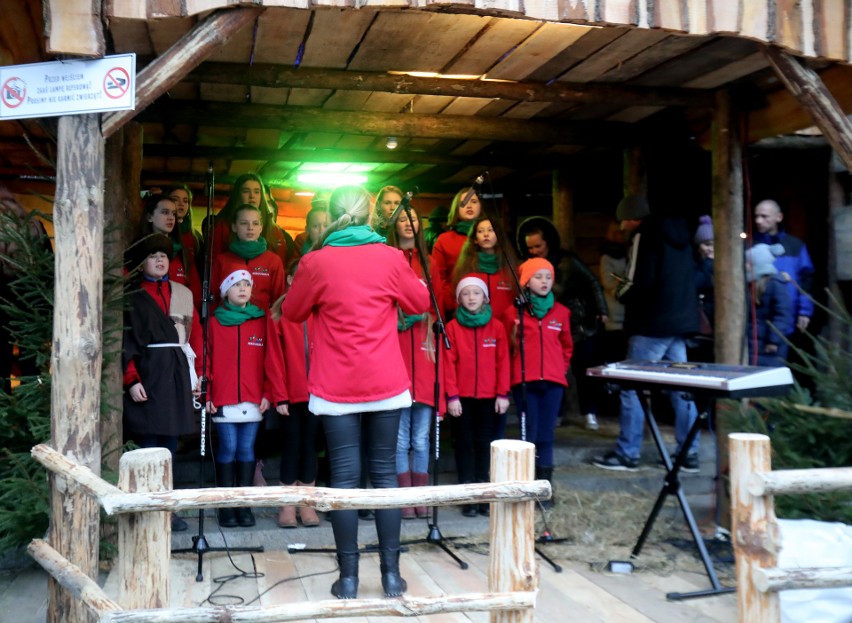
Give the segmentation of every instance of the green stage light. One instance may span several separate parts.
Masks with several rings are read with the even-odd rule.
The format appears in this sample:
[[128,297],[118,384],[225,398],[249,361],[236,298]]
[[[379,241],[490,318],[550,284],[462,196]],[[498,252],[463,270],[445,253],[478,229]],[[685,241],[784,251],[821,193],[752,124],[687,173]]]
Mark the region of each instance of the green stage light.
[[307,172],[297,174],[297,179],[299,183],[311,186],[320,187],[334,187],[344,185],[358,185],[367,183],[369,178],[365,175],[348,173],[330,172]]

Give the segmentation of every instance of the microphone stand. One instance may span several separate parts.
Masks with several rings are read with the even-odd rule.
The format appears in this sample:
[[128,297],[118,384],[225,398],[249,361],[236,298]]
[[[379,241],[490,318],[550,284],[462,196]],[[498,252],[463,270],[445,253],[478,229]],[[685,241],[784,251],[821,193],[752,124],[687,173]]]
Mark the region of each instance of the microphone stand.
[[[202,375],[200,379],[200,436],[199,475],[198,488],[204,488],[206,483],[205,472],[205,465],[207,434],[207,394],[208,390],[207,371],[209,336],[209,303],[212,299],[210,292],[210,280],[212,273],[212,238],[213,226],[212,209],[214,190],[214,175],[212,165],[208,167],[206,179],[207,197],[205,244],[204,272],[202,280],[202,297],[200,311],[200,320],[202,327]],[[192,547],[172,550],[172,553],[194,553],[198,555],[196,582],[203,582],[203,558],[205,553],[223,551],[264,552],[263,546],[243,548],[209,547],[204,531],[204,508],[198,510],[198,534],[192,537]]]
[[[435,374],[433,399],[434,399],[433,415],[434,437],[433,455],[434,459],[431,481],[431,486],[438,486],[439,476],[440,442],[440,419],[439,415],[440,393],[440,372],[441,344],[449,351],[451,346],[445,330],[445,325],[440,310],[429,268],[425,246],[415,230],[415,246],[420,257],[424,280],[430,295],[431,302],[436,314],[436,319],[432,327],[435,343]],[[459,558],[446,544],[438,523],[439,507],[431,506],[432,518],[428,525],[429,531],[426,538],[418,541],[438,546],[459,565],[461,569],[468,569],[468,563]],[[399,210],[404,210],[413,227],[413,222],[410,204],[413,193],[408,191],[403,197],[399,206],[389,220],[392,224],[398,216]],[[422,223],[418,222],[417,228],[422,227]]]
[[[518,316],[518,343],[521,374],[520,395],[520,404],[516,405],[518,409],[520,435],[522,442],[527,440],[526,427],[527,391],[525,361],[524,312],[528,311],[532,317],[532,307],[529,299],[520,282],[516,269],[507,252],[507,238],[500,223],[489,214],[483,201],[482,206],[482,213],[488,218],[500,241],[501,252],[505,264],[509,269],[514,281],[518,295],[514,302]],[[547,521],[544,507],[540,500],[536,500],[544,526],[544,533],[535,540],[540,543],[549,543],[563,541],[566,539],[556,539],[552,536]],[[535,552],[550,565],[558,574],[564,569],[538,548],[534,547]],[[481,175],[475,179],[475,185],[481,185],[484,177]]]

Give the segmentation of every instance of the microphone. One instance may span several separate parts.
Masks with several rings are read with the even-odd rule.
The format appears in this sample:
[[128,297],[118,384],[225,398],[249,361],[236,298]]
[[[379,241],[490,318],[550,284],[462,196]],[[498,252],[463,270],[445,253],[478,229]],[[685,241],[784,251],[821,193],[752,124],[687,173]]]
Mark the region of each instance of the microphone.
[[484,171],[475,178],[474,177],[473,185],[481,186],[484,182],[485,179],[489,174],[488,170]]
[[414,185],[413,190],[408,191],[403,195],[402,202],[409,203],[413,197],[419,193],[419,187],[415,186]]

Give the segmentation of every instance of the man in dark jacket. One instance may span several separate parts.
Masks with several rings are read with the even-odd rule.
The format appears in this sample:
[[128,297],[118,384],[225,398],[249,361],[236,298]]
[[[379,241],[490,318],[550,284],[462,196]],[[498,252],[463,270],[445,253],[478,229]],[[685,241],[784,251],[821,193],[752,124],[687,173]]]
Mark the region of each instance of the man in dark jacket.
[[[686,338],[698,332],[698,301],[694,282],[693,261],[689,231],[684,221],[678,218],[657,218],[651,215],[647,201],[642,196],[627,196],[620,202],[616,214],[622,229],[630,239],[627,272],[616,296],[626,306],[624,328],[629,338],[627,360],[665,360],[679,362],[686,361]],[[645,422],[643,409],[635,390],[621,391],[621,429],[614,450],[593,460],[593,464],[604,469],[634,471],[638,468]],[[670,392],[670,398],[676,417],[676,439],[679,445],[684,441],[697,416],[694,402],[685,400],[680,392]],[[691,472],[698,471],[697,436],[681,469]]]

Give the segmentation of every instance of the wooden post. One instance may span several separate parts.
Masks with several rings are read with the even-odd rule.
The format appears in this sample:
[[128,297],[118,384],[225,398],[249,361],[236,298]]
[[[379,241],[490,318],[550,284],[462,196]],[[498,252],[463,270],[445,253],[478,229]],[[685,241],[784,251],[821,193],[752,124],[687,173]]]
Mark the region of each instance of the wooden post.
[[847,168],[852,173],[852,123],[831,93],[824,85],[819,75],[812,69],[781,49],[775,46],[767,46],[765,55],[778,76],[790,92],[808,113]]
[[559,234],[562,248],[568,250],[573,250],[575,246],[575,234],[573,200],[573,193],[564,171],[559,169],[552,169],[552,220]]
[[[171,534],[170,512],[146,512],[119,515],[118,541],[119,551],[117,569],[119,580],[118,602],[124,609],[169,608],[169,573]],[[125,453],[120,459],[119,488],[126,492],[157,491],[167,491],[172,489],[172,463],[171,454],[166,448],[147,448]]]
[[[99,475],[101,459],[99,436],[102,352],[103,232],[103,200],[104,142],[100,132],[100,118],[96,115],[61,116],[58,123],[57,182],[53,214],[55,234],[55,306],[51,363],[52,385],[51,408],[51,445],[59,452],[69,456]],[[99,541],[99,507],[95,500],[61,477],[51,476],[50,523],[49,544],[93,580],[97,577]],[[86,609],[52,579],[48,581],[49,591],[48,623],[81,623],[88,620]]]
[[634,146],[623,150],[623,196],[639,195],[647,198],[647,173],[641,147]]
[[100,435],[104,464],[117,473],[123,436],[122,427],[122,397],[123,393],[121,360],[123,309],[118,300],[122,294],[122,258],[130,238],[138,233],[134,225],[141,221],[140,179],[142,159],[142,125],[131,121],[105,142],[105,177],[104,205],[105,219],[103,269],[113,288],[104,292],[105,307],[103,324],[108,350],[105,354],[103,381],[105,407],[103,413]]
[[713,208],[715,265],[714,269],[715,315],[715,326],[725,330],[715,332],[715,359],[717,363],[738,364],[743,362],[745,355],[743,345],[745,326],[743,310],[745,306],[744,273],[744,240],[739,236],[743,231],[744,206],[743,201],[743,182],[739,114],[733,106],[729,92],[720,92],[717,97],[717,103],[713,125],[712,174],[712,200]]
[[[491,553],[489,563],[489,592],[537,591],[537,577],[534,547],[534,501],[516,503],[497,503],[492,505],[490,528]],[[535,446],[528,442],[503,439],[491,443],[491,481],[496,483],[508,480],[534,480]],[[490,623],[534,623],[534,609],[529,609],[491,613]]]
[[771,472],[771,448],[769,438],[764,435],[745,433],[733,433],[728,436],[729,441],[732,508],[732,533],[736,562],[739,623],[781,623],[778,593],[762,593],[754,583],[754,568],[776,568],[780,540],[772,496],[752,496],[748,490],[748,478],[754,472]]

